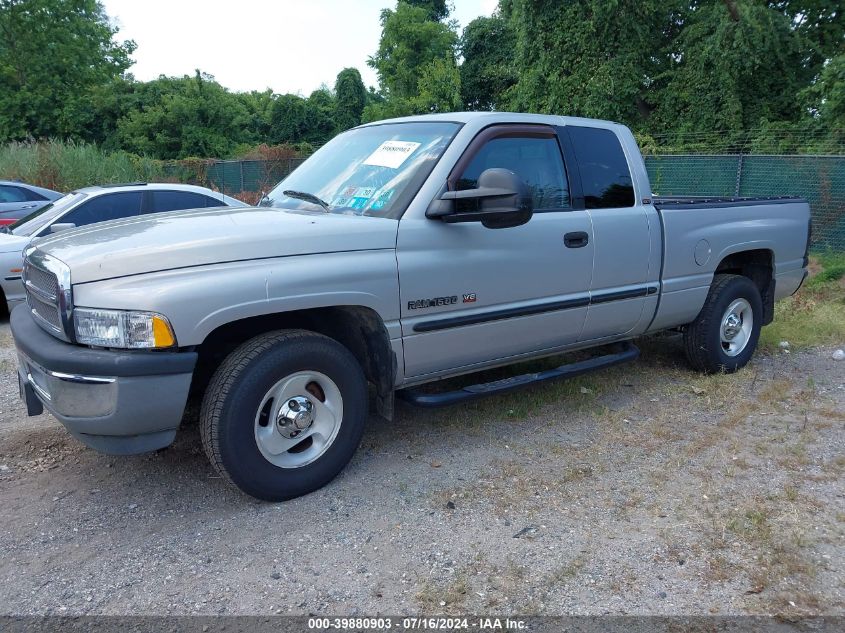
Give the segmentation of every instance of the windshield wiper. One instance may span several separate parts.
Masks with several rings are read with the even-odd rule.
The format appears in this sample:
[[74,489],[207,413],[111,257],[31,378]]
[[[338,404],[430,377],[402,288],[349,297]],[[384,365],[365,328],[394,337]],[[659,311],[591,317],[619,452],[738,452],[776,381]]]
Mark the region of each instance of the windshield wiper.
[[293,190],[286,190],[281,193],[288,197],[298,199],[316,204],[324,208],[327,213],[331,212],[331,208],[329,204],[315,195],[310,193]]

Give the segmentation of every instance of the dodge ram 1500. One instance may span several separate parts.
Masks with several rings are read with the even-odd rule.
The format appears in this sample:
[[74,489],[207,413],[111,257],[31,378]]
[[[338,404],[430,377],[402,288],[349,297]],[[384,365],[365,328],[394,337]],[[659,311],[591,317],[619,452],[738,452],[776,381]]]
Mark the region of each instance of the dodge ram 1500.
[[[201,398],[200,427],[204,448],[215,467],[246,493],[265,500],[283,500],[315,490],[335,477],[357,450],[371,400],[380,414],[391,417],[395,395],[422,406],[449,404],[635,359],[634,337],[659,330],[681,329],[690,365],[703,372],[732,372],[745,365],[755,350],[761,327],[772,320],[774,302],[797,291],[806,275],[810,225],[809,205],[802,199],[663,199],[654,196],[632,132],[620,124],[560,116],[457,112],[376,122],[342,133],[308,159],[254,207],[179,211],[110,222],[46,237],[27,249],[23,272],[27,301],[12,312],[11,325],[18,354],[21,392],[31,415],[47,408],[77,439],[102,452],[124,454],[161,449],[174,440],[190,395]],[[444,378],[584,348],[598,348],[599,354],[549,370],[437,392],[419,387]]]

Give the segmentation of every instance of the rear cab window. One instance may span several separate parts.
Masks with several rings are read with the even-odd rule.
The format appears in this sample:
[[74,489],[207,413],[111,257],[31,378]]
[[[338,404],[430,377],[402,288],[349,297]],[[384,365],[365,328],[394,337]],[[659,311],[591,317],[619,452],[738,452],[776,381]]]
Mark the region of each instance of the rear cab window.
[[635,205],[635,197],[631,172],[619,139],[613,131],[608,129],[578,126],[566,126],[578,164],[586,209],[595,209],[631,207]]

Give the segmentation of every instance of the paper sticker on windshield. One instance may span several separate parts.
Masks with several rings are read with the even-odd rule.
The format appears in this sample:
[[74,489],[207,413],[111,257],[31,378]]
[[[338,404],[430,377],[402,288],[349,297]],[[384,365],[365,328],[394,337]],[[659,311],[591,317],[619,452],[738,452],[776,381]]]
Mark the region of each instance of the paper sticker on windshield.
[[388,202],[392,196],[394,191],[395,190],[387,190],[381,193],[372,204],[371,207],[372,210],[379,210],[383,208]]
[[414,142],[389,140],[382,143],[364,162],[364,164],[391,168],[399,168],[405,161],[420,145],[420,143]]

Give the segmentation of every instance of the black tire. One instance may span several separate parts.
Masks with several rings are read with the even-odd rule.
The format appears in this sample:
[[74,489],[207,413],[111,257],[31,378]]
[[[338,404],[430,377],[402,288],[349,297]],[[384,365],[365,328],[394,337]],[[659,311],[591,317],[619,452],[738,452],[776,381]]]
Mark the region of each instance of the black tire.
[[[705,303],[695,321],[688,325],[684,335],[684,342],[687,359],[693,368],[704,373],[732,373],[744,366],[749,362],[756,348],[760,333],[763,316],[762,302],[759,290],[751,280],[743,276],[727,274],[719,274],[714,277]],[[734,356],[729,355],[723,347],[721,336],[722,321],[728,308],[738,299],[743,299],[750,304],[753,317],[751,332],[743,350]]]
[[[267,501],[282,501],[315,491],[333,479],[348,463],[361,440],[367,413],[367,384],[359,363],[346,348],[334,340],[318,334],[300,330],[283,330],[260,335],[244,343],[227,357],[214,374],[203,399],[200,417],[200,427],[203,445],[209,459],[217,471],[248,495]],[[294,468],[283,468],[268,461],[259,449],[256,437],[256,415],[266,393],[281,379],[301,371],[317,371],[330,378],[338,388],[342,397],[343,413],[337,435],[323,454],[308,464]]]

